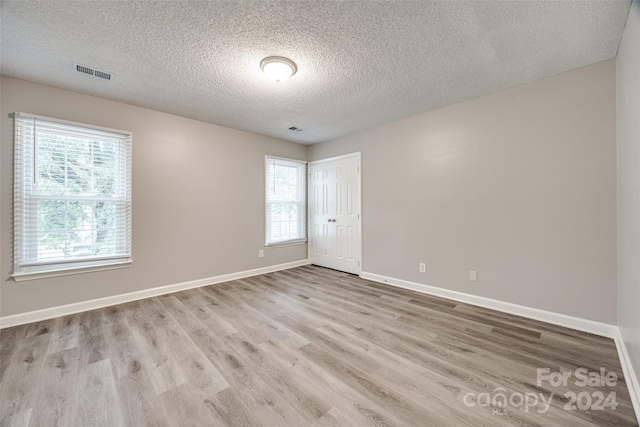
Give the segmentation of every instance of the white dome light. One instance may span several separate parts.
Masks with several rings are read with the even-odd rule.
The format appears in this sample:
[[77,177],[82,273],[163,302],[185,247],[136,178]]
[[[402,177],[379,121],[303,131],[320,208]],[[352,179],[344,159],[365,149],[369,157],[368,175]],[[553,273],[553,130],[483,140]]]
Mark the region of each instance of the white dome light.
[[297,72],[297,65],[292,61],[283,57],[271,56],[273,57],[268,57],[262,60],[260,64],[262,70],[268,78],[278,83],[286,80]]

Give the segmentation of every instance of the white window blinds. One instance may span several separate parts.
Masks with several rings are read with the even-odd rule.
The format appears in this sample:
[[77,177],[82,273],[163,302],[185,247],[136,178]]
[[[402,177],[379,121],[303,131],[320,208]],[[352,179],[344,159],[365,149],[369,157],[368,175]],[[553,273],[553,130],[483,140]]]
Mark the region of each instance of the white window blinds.
[[101,128],[21,113],[15,113],[14,166],[14,274],[16,278],[37,273],[127,263],[131,262],[131,133]]
[[284,243],[305,242],[306,236],[306,162],[267,156],[266,161],[266,245]]

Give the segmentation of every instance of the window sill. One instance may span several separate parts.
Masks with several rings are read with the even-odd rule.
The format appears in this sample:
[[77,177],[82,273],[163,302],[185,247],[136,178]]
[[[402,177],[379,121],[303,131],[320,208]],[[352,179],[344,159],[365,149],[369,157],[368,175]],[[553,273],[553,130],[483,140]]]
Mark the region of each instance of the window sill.
[[307,244],[307,240],[298,240],[296,241],[289,241],[278,243],[268,243],[270,244],[265,243],[265,248],[272,248],[281,247],[294,246],[305,245]]
[[88,266],[60,269],[54,269],[39,271],[15,273],[12,275],[13,279],[17,282],[33,280],[63,276],[80,274],[101,271],[125,268],[131,267],[131,260],[107,264]]

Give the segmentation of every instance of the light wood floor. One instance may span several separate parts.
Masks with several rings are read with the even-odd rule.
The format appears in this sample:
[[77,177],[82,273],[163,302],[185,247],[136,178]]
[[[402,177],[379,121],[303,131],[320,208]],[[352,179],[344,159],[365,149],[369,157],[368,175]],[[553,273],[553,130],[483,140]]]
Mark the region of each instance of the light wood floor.
[[[1,331],[0,395],[1,426],[288,426],[624,426],[637,425],[613,340],[371,282],[343,273],[307,266],[7,329]],[[618,379],[615,387],[577,387],[572,376],[566,386],[553,387],[546,381],[536,385],[536,368],[550,368],[551,372],[572,372],[583,367],[590,371],[614,371]],[[563,395],[570,393],[616,393],[617,409],[564,411],[570,400]],[[547,398],[554,393],[550,407],[545,413],[541,400],[536,407],[517,406],[523,397],[534,403],[533,394]],[[481,406],[486,399],[502,392],[513,401],[505,406]]]

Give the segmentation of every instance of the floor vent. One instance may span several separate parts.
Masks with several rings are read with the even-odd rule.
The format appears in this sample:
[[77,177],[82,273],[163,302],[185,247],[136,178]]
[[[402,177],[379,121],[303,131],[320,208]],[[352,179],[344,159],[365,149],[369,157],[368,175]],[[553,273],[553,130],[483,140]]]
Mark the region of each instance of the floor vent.
[[111,80],[112,74],[107,72],[102,71],[86,66],[80,64],[74,63],[74,67],[76,71],[82,73],[86,74],[107,80]]

